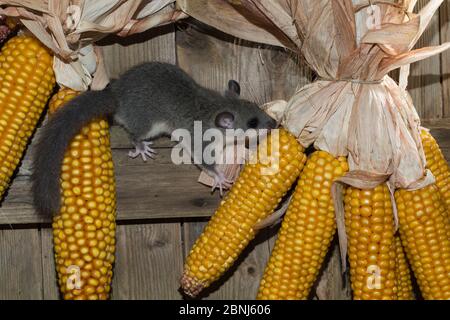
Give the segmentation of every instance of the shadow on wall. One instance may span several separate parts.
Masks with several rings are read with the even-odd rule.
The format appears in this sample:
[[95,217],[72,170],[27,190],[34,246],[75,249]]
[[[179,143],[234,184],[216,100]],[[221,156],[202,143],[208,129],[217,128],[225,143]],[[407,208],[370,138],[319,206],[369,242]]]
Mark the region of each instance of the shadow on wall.
[[424,74],[426,75],[415,76],[413,75],[409,77],[409,81],[408,90],[417,89],[419,89],[433,84],[440,83],[443,81],[449,80],[450,78],[450,74],[442,74],[444,75],[436,74],[437,75],[429,74]]
[[168,34],[173,32],[173,26],[169,24],[170,25],[166,25],[150,29],[142,33],[136,34],[129,36],[125,37],[121,37],[116,35],[110,35],[104,38],[97,42],[98,45],[103,46],[108,46],[114,44],[118,44],[122,46],[128,46],[145,42],[149,41],[157,37]]

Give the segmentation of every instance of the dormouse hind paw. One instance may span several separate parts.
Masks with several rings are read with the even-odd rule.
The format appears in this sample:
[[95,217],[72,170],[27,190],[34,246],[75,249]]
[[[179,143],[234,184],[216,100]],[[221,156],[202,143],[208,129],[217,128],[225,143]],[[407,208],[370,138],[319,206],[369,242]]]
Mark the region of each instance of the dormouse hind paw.
[[150,147],[153,143],[154,142],[141,141],[143,142],[134,143],[135,147],[135,151],[131,151],[128,153],[129,157],[133,158],[133,159],[139,156],[140,155],[145,163],[147,161],[147,157],[155,160],[155,156],[157,153],[154,149]]

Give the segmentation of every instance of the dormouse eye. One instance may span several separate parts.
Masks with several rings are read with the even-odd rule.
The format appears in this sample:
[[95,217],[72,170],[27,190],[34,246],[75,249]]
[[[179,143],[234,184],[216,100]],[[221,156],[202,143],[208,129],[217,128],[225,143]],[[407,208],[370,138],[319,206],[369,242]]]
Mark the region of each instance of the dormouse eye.
[[247,125],[249,128],[256,129],[258,127],[259,123],[259,122],[258,118],[254,117],[255,118],[251,118],[247,123]]
[[233,114],[229,112],[225,111],[217,115],[215,120],[215,124],[218,128],[229,129],[233,129],[234,127],[234,119],[235,119]]

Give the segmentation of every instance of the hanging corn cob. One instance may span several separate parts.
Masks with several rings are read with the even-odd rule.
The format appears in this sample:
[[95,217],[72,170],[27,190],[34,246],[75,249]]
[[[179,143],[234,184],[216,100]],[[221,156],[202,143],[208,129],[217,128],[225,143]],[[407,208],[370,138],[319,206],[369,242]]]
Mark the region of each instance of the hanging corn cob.
[[326,152],[319,151],[312,154],[305,166],[286,214],[284,218],[280,232],[260,285],[258,299],[306,299],[321,267],[324,258],[328,250],[336,229],[334,208],[331,193],[331,185],[335,179],[345,174],[349,169],[345,158],[336,158]]
[[419,285],[422,294],[425,299],[450,299],[450,226],[448,222],[446,208],[435,185],[431,185],[423,189],[415,191],[398,190],[395,194],[398,210],[401,240],[406,252]]
[[[115,243],[115,186],[112,157],[110,147],[108,125],[107,121],[103,119],[93,121],[82,129],[82,132],[75,137],[66,153],[63,163],[61,179],[62,199],[61,213],[54,218],[53,227],[55,257],[60,289],[64,299],[107,299],[111,290],[112,266],[114,261]],[[54,112],[79,94],[75,91],[63,88],[50,101],[50,112]]]
[[421,135],[423,146],[427,161],[427,166],[436,178],[436,184],[443,200],[449,213],[449,219],[450,217],[450,168],[438,144],[430,132],[422,129]]
[[395,239],[396,268],[395,273],[396,277],[397,299],[400,300],[414,300],[414,294],[412,284],[411,274],[403,247],[401,241],[400,236],[396,234]]
[[354,300],[392,300],[397,298],[395,283],[395,270],[396,256],[394,236],[395,229],[393,213],[389,189],[386,185],[380,185],[374,189],[368,190],[363,190],[351,187],[347,188],[344,200],[345,204],[345,221],[348,240],[348,252],[350,264],[350,272]]
[[[306,160],[303,147],[297,142],[295,137],[284,130],[279,130],[279,148],[272,148],[273,139],[269,138],[260,144],[258,150],[269,150],[268,163],[261,163],[259,158],[257,164],[247,164],[234,185],[206,227],[204,231],[192,248],[185,265],[184,274],[181,282],[183,290],[190,296],[195,296],[203,289],[219,278],[233,263],[238,257],[240,253],[255,236],[254,226],[273,212],[299,175]],[[278,162],[276,173],[270,175],[264,175],[264,169],[268,169]]]
[[42,44],[32,36],[20,35],[12,38],[5,44],[0,53],[0,199],[10,184],[11,177],[21,159],[30,137],[33,133],[53,89],[55,81],[52,65],[52,56]]

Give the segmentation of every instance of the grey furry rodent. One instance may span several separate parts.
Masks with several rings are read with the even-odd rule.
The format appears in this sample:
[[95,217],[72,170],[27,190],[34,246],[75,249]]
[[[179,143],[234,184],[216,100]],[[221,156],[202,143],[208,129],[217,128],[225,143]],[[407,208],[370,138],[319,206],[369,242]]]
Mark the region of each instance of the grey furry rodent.
[[[179,68],[170,64],[152,62],[143,64],[129,70],[103,90],[84,92],[54,114],[43,128],[33,157],[32,189],[35,207],[39,214],[52,216],[60,211],[60,173],[64,154],[72,138],[88,123],[95,118],[110,115],[127,131],[136,148],[136,152],[131,152],[130,156],[152,157],[154,152],[146,141],[165,135],[171,135],[173,130],[181,128],[193,131],[194,121],[202,121],[204,129],[215,127],[225,129],[273,128],[276,124],[272,119],[251,102],[239,99],[240,87],[236,81],[229,81],[229,87],[224,96],[214,91],[201,87],[192,78]],[[228,182],[216,169],[214,165],[199,165],[215,177],[216,184],[220,187]]]

